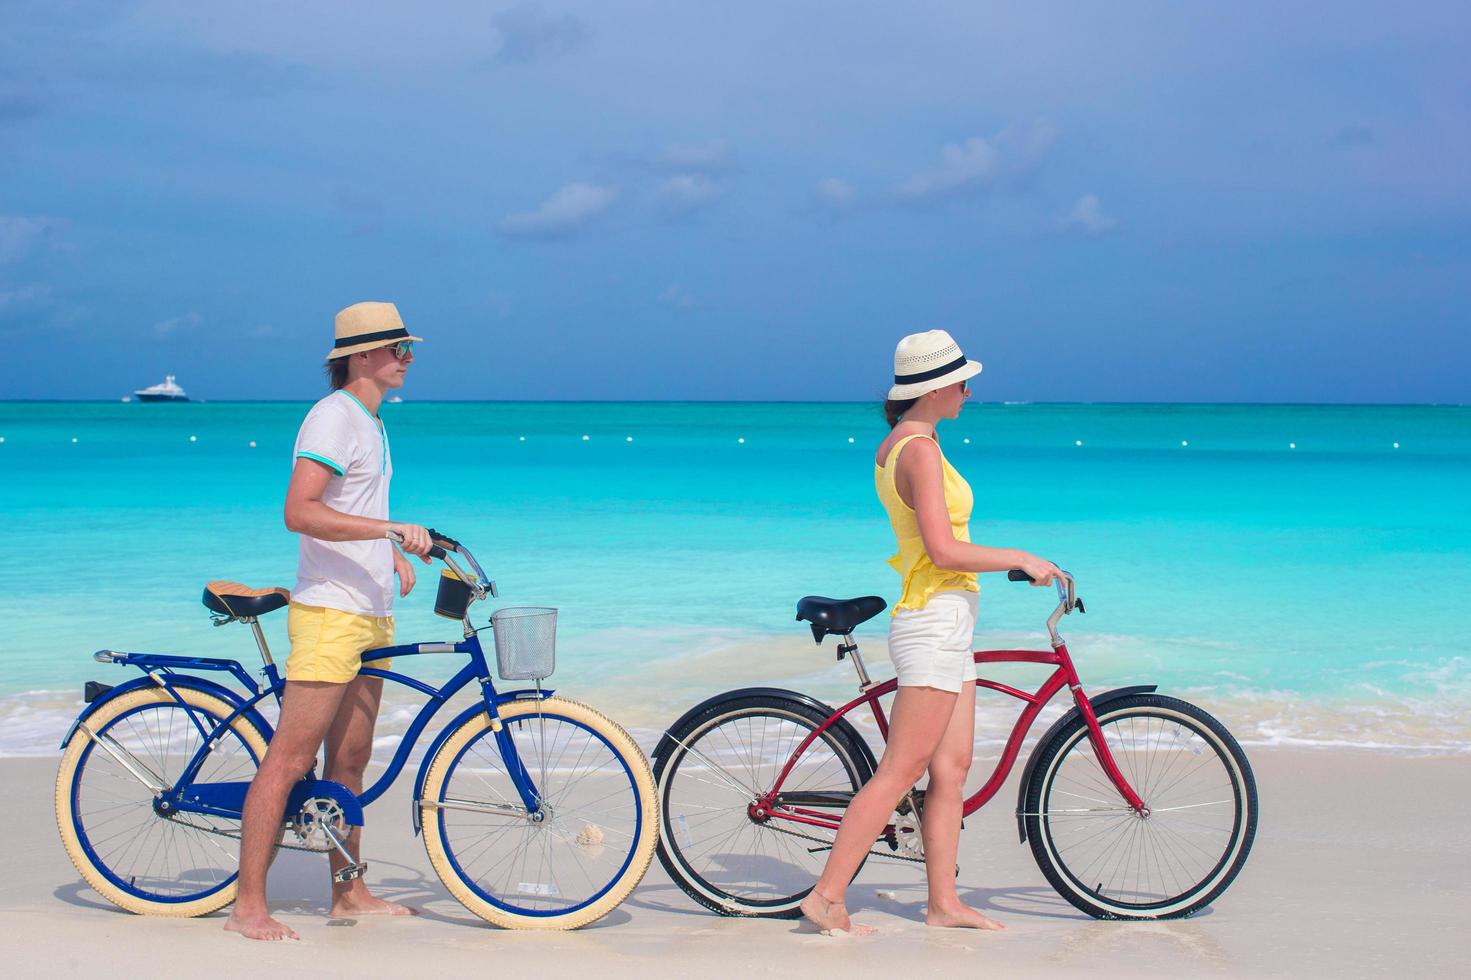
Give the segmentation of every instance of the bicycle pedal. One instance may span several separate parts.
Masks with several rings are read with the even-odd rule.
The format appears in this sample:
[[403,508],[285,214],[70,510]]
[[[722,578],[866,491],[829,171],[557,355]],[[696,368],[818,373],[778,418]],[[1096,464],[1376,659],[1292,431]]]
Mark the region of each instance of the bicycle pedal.
[[345,883],[362,878],[366,873],[368,866],[366,862],[359,862],[344,867],[333,873],[333,880],[339,883]]

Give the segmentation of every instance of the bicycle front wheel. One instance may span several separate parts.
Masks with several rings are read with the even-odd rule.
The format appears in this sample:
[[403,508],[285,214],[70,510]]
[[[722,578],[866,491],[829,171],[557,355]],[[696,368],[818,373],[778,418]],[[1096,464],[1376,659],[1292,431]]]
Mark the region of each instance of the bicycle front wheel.
[[[55,796],[57,822],[64,847],[83,878],[99,895],[121,908],[136,913],[182,917],[206,915],[234,901],[238,868],[239,821],[196,814],[162,814],[154,807],[158,794],[143,779],[169,790],[205,740],[183,706],[165,691],[151,686],[123,694],[102,705],[85,723],[95,740],[79,729],[67,744],[58,773]],[[266,752],[267,738],[242,716],[235,719],[210,748],[195,783],[250,782]],[[208,731],[234,712],[234,706],[215,696],[189,688],[175,688]]]
[[1166,919],[1188,917],[1223,893],[1244,865],[1254,838],[1258,813],[1257,793],[1250,765],[1237,742],[1221,724],[1204,710],[1178,699],[1148,693],[1108,703],[1097,715],[1110,754],[1147,809],[1147,815],[1136,814],[1125,802],[1101,766],[1081,716],[1038,748],[1039,758],[1024,798],[1026,827],[1034,857],[1049,882],[1071,904],[1095,917],[1109,919]]
[[[575,929],[597,920],[624,900],[644,876],[655,851],[658,819],[654,785],[644,754],[620,726],[583,704],[555,697],[503,704],[499,716],[515,747],[516,758],[507,763],[485,712],[471,717],[450,735],[430,762],[420,802],[425,846],[434,869],[450,892],[470,911],[497,926],[520,929]],[[541,799],[541,812],[534,816],[524,806],[510,774],[512,765],[523,766]]]

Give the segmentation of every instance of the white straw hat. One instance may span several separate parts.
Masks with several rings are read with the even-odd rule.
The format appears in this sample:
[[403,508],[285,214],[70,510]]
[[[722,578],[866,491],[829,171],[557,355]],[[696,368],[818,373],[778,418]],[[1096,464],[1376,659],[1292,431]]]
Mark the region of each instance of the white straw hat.
[[409,335],[393,302],[360,302],[337,312],[335,320],[335,345],[326,357],[329,361],[356,353],[407,341],[423,341],[420,337]]
[[972,360],[967,360],[960,348],[948,332],[937,329],[909,335],[903,338],[896,347],[894,359],[894,384],[887,396],[889,400],[907,400],[978,375],[982,370],[982,363]]

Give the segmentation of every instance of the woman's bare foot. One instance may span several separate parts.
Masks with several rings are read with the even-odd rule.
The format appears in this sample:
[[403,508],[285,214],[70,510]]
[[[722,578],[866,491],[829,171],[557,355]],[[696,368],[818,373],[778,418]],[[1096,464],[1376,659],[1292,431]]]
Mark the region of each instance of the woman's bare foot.
[[263,910],[257,913],[244,913],[238,906],[233,909],[224,926],[225,931],[234,931],[249,939],[271,941],[286,939],[298,940],[299,936],[291,929],[273,918]]
[[816,925],[822,934],[831,934],[835,932],[845,932],[852,935],[865,936],[877,934],[876,928],[852,923],[843,903],[830,901],[822,896],[814,888],[800,904],[800,910],[806,919]]
[[931,907],[926,910],[926,924],[933,927],[948,928],[968,928],[985,930],[1002,931],[1008,929],[1005,925],[988,917],[980,912],[957,902],[958,903],[943,908]]
[[334,900],[330,915],[335,918],[350,918],[379,915],[386,916],[414,916],[419,914],[418,910],[405,905],[380,899],[364,889],[359,892],[355,892],[337,896]]

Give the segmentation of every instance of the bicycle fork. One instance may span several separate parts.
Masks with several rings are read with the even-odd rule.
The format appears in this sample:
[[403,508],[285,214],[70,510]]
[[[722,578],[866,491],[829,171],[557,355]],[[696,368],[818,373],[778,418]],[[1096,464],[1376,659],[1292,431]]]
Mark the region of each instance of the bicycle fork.
[[1133,811],[1141,818],[1148,818],[1150,810],[1126,779],[1109,748],[1091,704],[1079,687],[1074,686],[1073,690],[1077,707],[1087,726],[1089,737],[1099,764]]

